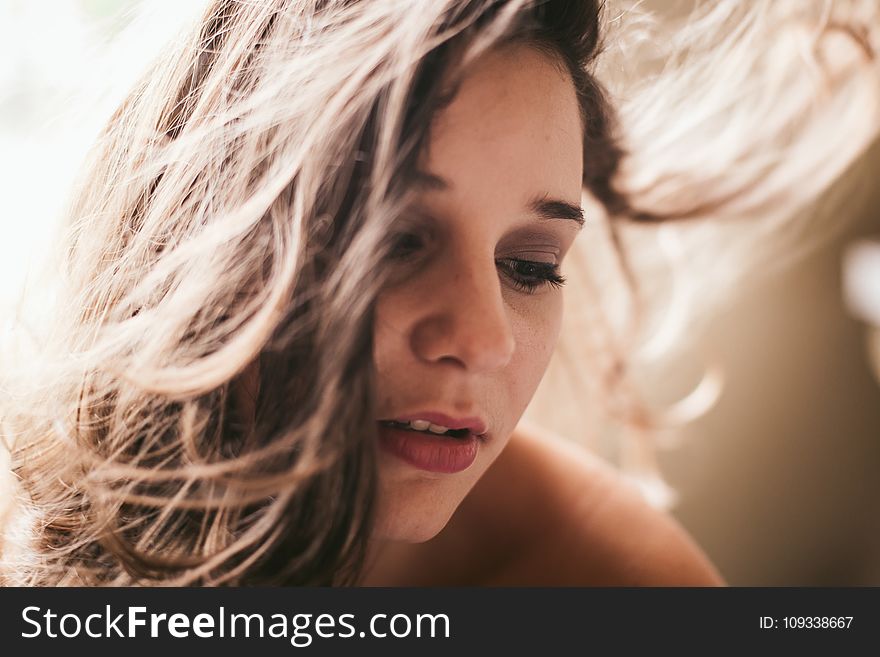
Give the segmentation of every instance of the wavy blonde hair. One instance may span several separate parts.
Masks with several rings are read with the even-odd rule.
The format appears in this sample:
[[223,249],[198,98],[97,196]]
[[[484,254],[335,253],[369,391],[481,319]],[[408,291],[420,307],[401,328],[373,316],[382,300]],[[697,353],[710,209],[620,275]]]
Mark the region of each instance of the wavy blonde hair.
[[[590,245],[572,250],[570,295],[589,301],[570,305],[563,341],[533,411],[541,416],[541,397],[569,370],[586,393],[634,431],[638,470],[651,473],[648,436],[657,423],[641,402],[626,365],[639,312],[617,326],[607,300],[628,297],[645,316],[651,290],[639,285],[639,264],[650,261],[626,226],[683,218],[721,219],[752,214],[787,217],[832,180],[876,131],[876,96],[865,92],[865,80],[876,81],[876,11],[867,3],[759,3],[746,12],[721,2],[702,12],[661,49],[650,36],[662,31],[640,7],[606,11],[609,51],[600,74],[614,86],[619,130],[594,73],[601,11],[595,2],[439,0],[428,3],[337,0],[213,0],[188,35],[165,52],[112,118],[93,152],[70,210],[58,257],[61,264],[53,313],[21,368],[4,362],[0,430],[10,448],[20,496],[6,528],[2,576],[8,584],[355,584],[371,528],[376,473],[373,449],[372,306],[383,284],[383,261],[404,229],[411,174],[435,112],[454,95],[457,80],[480,53],[514,39],[527,42],[555,56],[574,79],[584,118],[585,193],[600,206],[622,285],[600,294]],[[814,40],[810,57],[768,60],[765,49],[787,25]],[[829,129],[829,108],[854,97],[865,101],[858,129]],[[247,413],[233,403],[234,390],[259,362],[258,396]],[[629,75],[627,54],[651,46],[662,71]],[[834,33],[857,45],[856,57],[841,44],[831,58],[822,45]],[[752,108],[734,101],[760,96],[762,90],[787,102]],[[805,69],[822,82],[792,99]],[[793,182],[808,172],[817,183],[795,193]],[[762,88],[769,60],[778,74]],[[821,141],[829,133],[841,138],[832,146]],[[803,167],[784,163],[797,154]]]
[[[602,90],[587,69],[598,44],[599,8],[593,3],[506,1],[382,2],[339,0],[214,1],[187,38],[166,51],[113,116],[92,155],[73,203],[61,248],[61,282],[50,332],[43,336],[30,387],[17,379],[14,403],[4,402],[0,416],[22,493],[20,519],[30,513],[30,544],[17,563],[5,569],[10,581],[35,584],[345,584],[357,581],[370,532],[376,483],[372,354],[372,307],[384,280],[383,262],[402,230],[413,173],[435,110],[450,99],[465,68],[484,51],[510,41],[523,41],[549,52],[571,73],[584,111],[585,147],[603,155],[585,166],[585,183],[600,199],[622,205],[609,183],[619,159]],[[259,363],[258,395],[247,414],[231,401],[235,387]]]

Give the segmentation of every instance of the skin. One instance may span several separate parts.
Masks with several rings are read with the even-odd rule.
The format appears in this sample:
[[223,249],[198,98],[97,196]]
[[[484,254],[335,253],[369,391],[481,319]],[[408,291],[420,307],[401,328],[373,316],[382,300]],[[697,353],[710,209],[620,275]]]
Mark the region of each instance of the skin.
[[617,471],[572,441],[552,434],[537,426],[518,425],[505,449],[458,508],[448,524],[434,539],[418,544],[388,542],[374,552],[361,585],[370,586],[714,586],[725,584],[719,573],[687,533],[671,517],[647,505],[638,491],[623,481]]
[[[437,410],[453,416],[481,415],[490,428],[471,467],[454,474],[425,473],[382,449],[379,453],[379,493],[376,525],[362,586],[520,585],[715,585],[724,583],[707,558],[672,518],[649,507],[608,465],[575,444],[520,421],[545,371],[559,336],[563,309],[562,289],[546,284],[530,292],[518,288],[498,261],[510,258],[561,263],[579,231],[579,223],[568,218],[535,215],[532,201],[547,198],[578,206],[582,195],[582,128],[573,83],[555,60],[526,46],[511,46],[484,56],[468,73],[454,99],[435,119],[420,170],[435,181],[419,190],[413,212],[431,220],[430,236],[418,242],[417,257],[394,264],[401,270],[377,301],[374,349],[379,405],[377,420],[421,410]],[[248,414],[256,372],[245,372],[236,390]]]
[[421,171],[444,182],[426,185],[420,191],[413,211],[430,218],[436,230],[420,247],[419,262],[398,264],[406,272],[377,299],[374,357],[378,376],[379,418],[388,419],[419,410],[438,410],[452,416],[481,416],[488,422],[489,437],[480,443],[476,461],[463,472],[439,475],[415,468],[384,450],[380,454],[380,489],[376,538],[381,541],[422,542],[434,538],[505,446],[545,372],[560,331],[563,307],[562,290],[546,284],[531,292],[518,289],[498,260],[512,258],[560,264],[581,226],[571,219],[539,217],[530,206],[535,199],[553,199],[580,206],[582,177],[581,122],[573,84],[556,63],[533,49],[517,46],[487,55],[470,71],[451,104],[435,117]]
[[384,452],[380,454],[380,491],[377,529],[362,586],[523,585],[723,585],[723,580],[700,549],[672,518],[650,507],[612,468],[577,445],[519,421],[546,370],[559,335],[563,309],[562,290],[546,284],[531,294],[515,288],[495,260],[511,257],[561,263],[580,229],[576,221],[560,218],[543,220],[530,211],[530,200],[549,197],[579,206],[582,190],[582,128],[574,88],[569,76],[547,55],[522,45],[490,53],[471,69],[450,106],[438,113],[421,171],[443,179],[446,185],[431,185],[419,194],[416,209],[437,223],[437,234],[424,249],[427,254],[380,297],[377,308],[375,349],[381,420],[419,409],[437,409],[452,415],[482,415],[491,431],[470,468],[452,475],[423,472]]

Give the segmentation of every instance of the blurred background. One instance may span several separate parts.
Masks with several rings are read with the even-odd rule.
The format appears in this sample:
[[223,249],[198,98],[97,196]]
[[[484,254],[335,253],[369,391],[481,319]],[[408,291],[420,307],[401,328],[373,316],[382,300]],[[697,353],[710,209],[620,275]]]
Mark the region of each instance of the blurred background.
[[[725,374],[724,394],[709,412],[684,429],[681,445],[660,455],[662,471],[680,498],[673,512],[713,560],[731,585],[880,585],[880,347],[880,279],[876,241],[880,239],[880,192],[871,188],[880,175],[880,146],[875,145],[851,167],[839,188],[854,184],[867,193],[848,207],[835,236],[784,269],[747,279],[735,298],[694,337],[672,371],[655,386],[686,389],[709,353]],[[186,12],[199,3],[163,0],[55,0],[51,3],[0,0],[0,236],[0,333],[9,329],[12,306],[30,268],[37,269],[79,161],[119,95]],[[129,18],[148,4],[156,19],[136,32],[126,31]]]
[[679,448],[661,453],[661,464],[670,484],[679,492],[679,503],[674,512],[712,558],[732,585],[827,586],[880,585],[880,354],[876,348],[880,328],[880,210],[880,195],[875,185],[880,175],[880,147],[876,144],[850,170],[840,187],[867,181],[874,189],[854,207],[843,207],[854,216],[839,218],[846,227],[838,236],[784,270],[755,278],[739,290],[737,300],[714,319],[693,346],[693,353],[711,353],[724,370],[725,382],[719,402],[705,415],[684,429],[684,440]]

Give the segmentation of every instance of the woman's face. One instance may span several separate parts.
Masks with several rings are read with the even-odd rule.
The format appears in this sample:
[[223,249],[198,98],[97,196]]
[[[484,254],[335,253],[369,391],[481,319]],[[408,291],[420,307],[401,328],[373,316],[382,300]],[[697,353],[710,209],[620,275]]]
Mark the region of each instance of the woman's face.
[[[468,74],[452,102],[436,116],[420,168],[420,182],[413,211],[426,228],[404,241],[393,265],[400,273],[379,297],[376,312],[374,357],[377,373],[380,444],[377,538],[421,543],[439,533],[468,492],[503,449],[542,378],[558,338],[562,312],[562,291],[554,281],[559,265],[579,231],[582,169],[582,131],[575,91],[570,77],[548,56],[526,46],[511,46],[485,56]],[[468,427],[464,437],[431,433],[460,424]],[[388,424],[388,420],[412,420],[414,424]]]

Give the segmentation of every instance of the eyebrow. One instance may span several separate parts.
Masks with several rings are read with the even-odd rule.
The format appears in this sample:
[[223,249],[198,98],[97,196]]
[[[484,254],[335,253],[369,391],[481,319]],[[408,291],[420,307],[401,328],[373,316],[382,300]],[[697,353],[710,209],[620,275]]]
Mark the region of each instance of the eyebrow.
[[[528,205],[530,212],[543,220],[570,220],[576,222],[580,228],[585,224],[584,210],[578,205],[559,199],[551,198],[546,194],[532,200]],[[443,177],[421,171],[417,171],[415,175],[416,184],[421,187],[441,191],[450,189],[451,185]]]
[[583,210],[580,206],[561,200],[549,198],[545,196],[536,199],[530,203],[530,208],[532,212],[540,218],[546,220],[560,219],[575,221],[580,228],[584,225],[585,221]]

